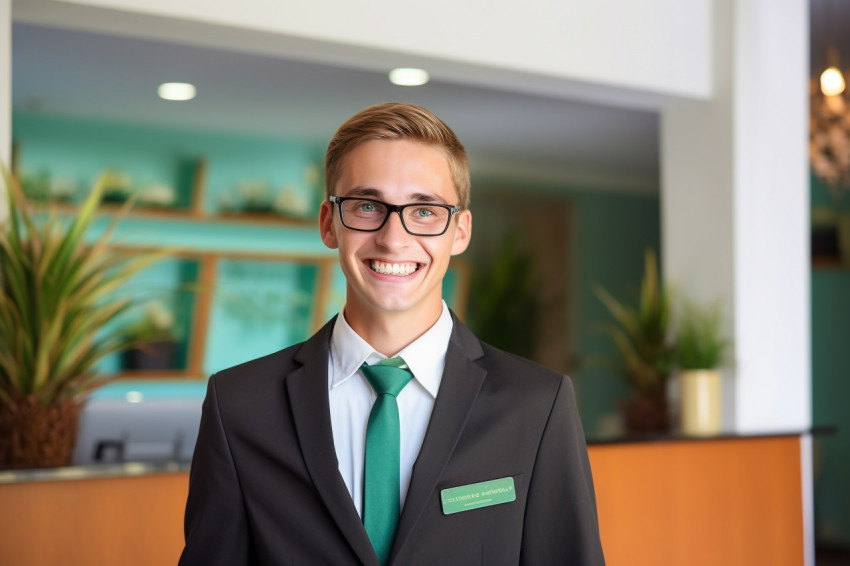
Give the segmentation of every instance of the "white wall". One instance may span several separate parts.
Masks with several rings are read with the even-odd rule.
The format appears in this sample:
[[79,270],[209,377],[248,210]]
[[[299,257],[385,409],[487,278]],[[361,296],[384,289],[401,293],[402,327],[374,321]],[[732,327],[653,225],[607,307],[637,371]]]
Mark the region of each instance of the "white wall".
[[[663,95],[705,98],[710,95],[710,0],[657,0],[638,2],[631,0],[527,0],[521,3],[486,0],[430,0],[426,2],[399,2],[395,0],[300,2],[276,0],[244,0],[240,2],[199,0],[16,0],[14,14],[17,21],[109,28],[137,34],[157,35],[163,29],[171,36],[190,40],[241,43],[247,48],[282,51],[287,54],[384,69],[403,62],[427,64],[435,78],[552,94],[575,96],[631,105],[658,106]],[[141,21],[139,14],[154,18]],[[198,24],[206,24],[206,33]]]
[[798,430],[810,427],[809,200],[807,148],[808,3],[804,0],[717,0],[715,7],[715,95],[710,102],[673,102],[664,109],[662,120],[662,237],[666,277],[675,283],[681,292],[700,302],[723,298],[730,316],[727,330],[736,345],[727,390],[730,394],[726,425],[739,432]]

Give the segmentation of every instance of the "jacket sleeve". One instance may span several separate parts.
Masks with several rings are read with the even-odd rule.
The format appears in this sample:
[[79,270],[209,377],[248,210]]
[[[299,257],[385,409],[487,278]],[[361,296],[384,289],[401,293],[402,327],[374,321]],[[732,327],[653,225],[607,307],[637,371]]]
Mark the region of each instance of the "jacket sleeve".
[[239,479],[228,443],[225,425],[222,421],[216,389],[216,381],[214,376],[209,379],[207,392],[203,406],[201,422],[190,471],[189,490],[184,522],[185,546],[179,561],[179,566],[241,566],[253,563],[249,541],[250,537]]
[[520,565],[558,564],[578,566],[594,566],[605,565],[599,532],[594,488],[584,434],[578,414],[573,387],[569,377],[563,376],[542,437],[529,486],[523,531]]

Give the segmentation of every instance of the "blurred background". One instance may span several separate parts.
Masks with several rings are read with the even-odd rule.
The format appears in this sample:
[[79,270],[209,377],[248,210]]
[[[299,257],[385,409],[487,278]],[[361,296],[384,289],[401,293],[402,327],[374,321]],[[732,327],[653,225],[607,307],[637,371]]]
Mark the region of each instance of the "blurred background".
[[[443,292],[447,302],[485,340],[572,376],[585,429],[590,440],[623,433],[622,407],[633,389],[611,365],[618,351],[602,327],[613,319],[598,295],[599,287],[628,303],[637,303],[648,249],[658,251],[661,277],[677,300],[719,301],[729,350],[723,361],[725,432],[803,432],[816,425],[836,428],[814,439],[811,456],[814,532],[822,564],[850,562],[850,418],[847,411],[850,326],[850,120],[839,95],[824,96],[819,79],[825,68],[850,69],[850,1],[812,0],[781,8],[766,2],[660,2],[638,7],[625,2],[569,3],[554,14],[482,15],[475,26],[469,16],[492,7],[432,2],[427,12],[383,6],[329,10],[292,6],[214,7],[203,16],[192,4],[34,1],[11,1],[10,163],[29,198],[55,203],[71,215],[99,176],[108,175],[106,199],[118,204],[134,194],[139,201],[115,236],[125,246],[179,248],[179,253],[136,277],[124,291],[141,302],[130,322],[162,331],[147,349],[108,356],[98,369],[121,379],[93,393],[93,400],[125,399],[131,392],[149,399],[201,399],[208,374],[303,340],[336,313],[344,301],[344,279],[316,233],[316,214],[323,195],[322,155],[336,127],[353,113],[378,101],[403,100],[427,106],[454,129],[470,154],[474,235],[470,249],[453,263]],[[431,80],[419,86],[393,85],[386,74],[394,67],[424,67]],[[166,82],[190,83],[197,90],[191,101],[164,100],[156,92]],[[92,434],[78,443],[77,463],[89,463]],[[92,235],[101,233],[114,210],[107,206]],[[141,458],[157,449],[138,445]],[[784,36],[786,51],[773,47]]]

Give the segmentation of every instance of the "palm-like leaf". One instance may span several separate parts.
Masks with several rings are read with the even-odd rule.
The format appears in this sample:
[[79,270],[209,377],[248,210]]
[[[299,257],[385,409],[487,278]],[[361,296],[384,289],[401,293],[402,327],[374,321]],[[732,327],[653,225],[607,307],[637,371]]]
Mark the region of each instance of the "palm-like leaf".
[[602,287],[596,287],[595,293],[614,319],[615,323],[602,325],[601,329],[609,335],[616,347],[623,361],[622,370],[623,377],[635,388],[642,391],[657,391],[662,388],[670,372],[673,354],[672,349],[668,344],[668,327],[670,312],[670,303],[668,295],[659,282],[657,260],[654,250],[648,249],[645,254],[645,268],[637,308],[629,306],[618,300]]
[[140,337],[129,337],[120,328],[102,333],[104,325],[134,304],[131,299],[119,297],[117,293],[128,280],[166,255],[167,251],[142,251],[116,248],[108,244],[116,226],[129,210],[129,203],[116,214],[106,231],[91,246],[85,242],[86,234],[94,222],[104,189],[102,181],[97,184],[70,222],[55,215],[35,215],[16,181],[3,170],[8,196],[10,214],[8,224],[0,237],[0,270],[4,276],[0,294],[0,402],[33,394],[44,404],[65,400],[85,393],[102,382],[94,373],[95,364],[105,356],[133,345]]

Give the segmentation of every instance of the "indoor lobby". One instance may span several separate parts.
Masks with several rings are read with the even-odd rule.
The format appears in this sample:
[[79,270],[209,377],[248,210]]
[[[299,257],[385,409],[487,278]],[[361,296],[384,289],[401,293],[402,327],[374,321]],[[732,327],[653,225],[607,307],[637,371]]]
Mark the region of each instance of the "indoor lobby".
[[4,295],[0,312],[0,506],[0,565],[176,565],[181,549],[190,466],[209,375],[308,339],[338,313],[346,301],[346,281],[335,254],[319,237],[319,210],[325,198],[324,152],[337,126],[358,110],[379,102],[401,100],[428,107],[453,128],[469,153],[474,233],[467,251],[452,258],[442,289],[443,300],[481,340],[571,377],[592,468],[602,545],[608,565],[850,565],[850,387],[846,379],[850,348],[850,94],[820,85],[825,68],[850,77],[850,3],[830,0],[723,0],[463,2],[406,5],[387,1],[299,3],[246,0],[237,4],[171,0],[0,0],[0,163],[39,221],[79,227],[81,255],[126,258],[127,277],[104,268],[103,296],[80,321],[80,338],[68,336],[45,315],[39,340],[104,346],[84,373],[96,376],[91,385],[72,374],[54,379],[77,394],[63,433],[66,452],[38,451],[54,459],[6,461],[25,439],[11,419],[15,387],[43,387],[63,364],[39,360],[18,378],[9,369],[21,321],[6,316],[9,292],[25,293],[40,305],[39,289],[19,289],[12,252],[26,252],[8,215],[26,207],[15,199],[1,206]]

